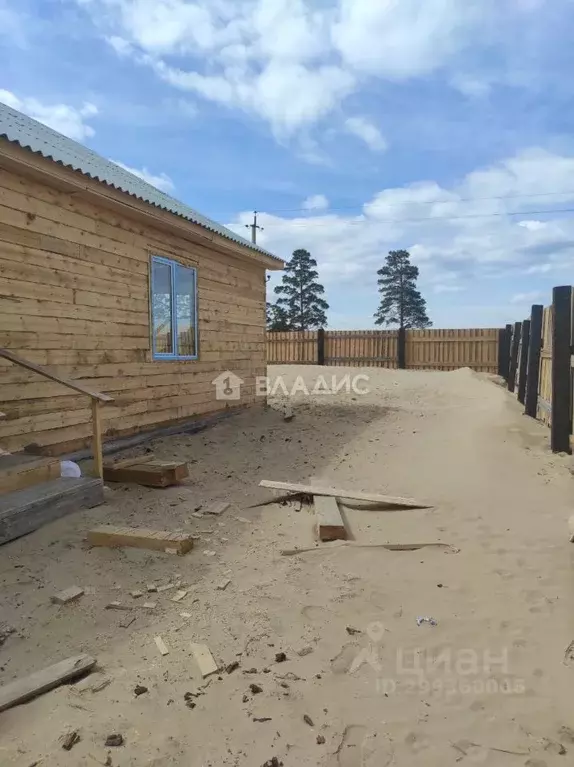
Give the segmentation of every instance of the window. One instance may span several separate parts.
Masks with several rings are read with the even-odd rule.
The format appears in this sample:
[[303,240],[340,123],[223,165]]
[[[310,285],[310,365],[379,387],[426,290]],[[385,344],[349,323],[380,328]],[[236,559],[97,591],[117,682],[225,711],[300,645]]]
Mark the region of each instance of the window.
[[162,257],[152,256],[151,291],[152,337],[153,359],[197,359],[197,276],[196,269],[183,266],[176,262]]

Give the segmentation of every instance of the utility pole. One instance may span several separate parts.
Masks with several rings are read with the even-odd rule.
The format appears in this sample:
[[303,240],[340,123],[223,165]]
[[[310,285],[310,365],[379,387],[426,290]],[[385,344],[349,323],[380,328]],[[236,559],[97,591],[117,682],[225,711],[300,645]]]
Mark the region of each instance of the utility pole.
[[257,230],[263,231],[263,227],[259,226],[257,223],[257,211],[254,211],[254,217],[253,224],[246,224],[245,227],[251,229],[251,239],[253,244],[256,244],[257,238]]

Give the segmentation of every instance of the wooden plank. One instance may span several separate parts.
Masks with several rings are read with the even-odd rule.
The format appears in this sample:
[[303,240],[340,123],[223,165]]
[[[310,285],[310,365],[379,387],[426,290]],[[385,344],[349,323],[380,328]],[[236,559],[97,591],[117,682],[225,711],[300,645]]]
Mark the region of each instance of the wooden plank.
[[118,527],[110,525],[105,525],[89,531],[87,535],[88,543],[93,546],[104,546],[113,548],[120,547],[131,547],[162,551],[175,550],[177,554],[184,555],[193,548],[193,537],[185,533],[174,533],[140,528]]
[[517,398],[519,403],[524,404],[525,400],[526,382],[528,355],[530,339],[530,320],[524,320],[522,323],[522,329],[520,351],[520,360],[518,378],[518,391]]
[[122,459],[110,462],[105,464],[106,468],[123,468],[130,467],[134,465],[139,465],[147,463],[152,461],[156,458],[153,453],[147,454],[149,455]]
[[542,339],[543,309],[543,305],[533,305],[531,310],[530,331],[527,370],[525,400],[525,414],[536,419],[540,369],[540,359]]
[[410,508],[417,509],[432,508],[427,504],[423,504],[415,500],[374,493],[362,492],[341,488],[325,487],[314,485],[308,485],[284,482],[261,480],[259,486],[272,489],[283,490],[291,493],[318,496],[332,496],[342,498],[351,498],[357,500],[367,501],[385,506],[397,508]]
[[0,712],[30,700],[37,696],[90,671],[96,665],[96,660],[90,656],[82,654],[83,655],[74,656],[39,671],[35,672],[28,676],[0,687]]
[[347,530],[337,502],[336,498],[332,496],[314,496],[313,500],[316,516],[318,536],[321,541],[344,540],[348,538]]
[[521,322],[515,322],[511,346],[511,351],[508,383],[507,387],[509,391],[513,393],[515,390],[518,361],[518,356],[521,333]]
[[553,289],[553,324],[552,347],[552,409],[551,432],[551,448],[553,452],[562,452],[571,453],[570,436],[572,430],[571,399],[571,373],[570,358],[571,354],[572,290],[571,286],[560,286]]
[[102,481],[98,479],[84,477],[78,478],[62,478],[0,496],[0,545],[25,535],[54,520],[77,511],[94,507],[104,502]]
[[118,468],[111,466],[103,466],[103,477],[105,481],[116,482],[134,483],[152,487],[166,487],[177,484],[188,476],[187,463],[178,464],[174,463],[144,463]]
[[30,362],[14,354],[8,350],[0,348],[0,357],[8,360],[20,366],[37,373],[42,376],[74,390],[87,395],[102,402],[110,402],[114,399],[107,395],[93,391],[74,382],[55,375],[45,368]]
[[10,493],[27,487],[60,478],[60,461],[53,458],[41,458],[12,456],[18,460],[6,463],[4,457],[0,458],[0,494]]
[[161,636],[157,636],[153,639],[159,651],[162,656],[167,656],[165,655],[169,654],[169,650],[166,645]]
[[95,472],[96,476],[103,479],[103,458],[102,437],[100,403],[97,399],[92,398],[92,426],[93,432],[92,449]]
[[198,643],[191,643],[190,646],[195,659],[198,665],[202,677],[204,678],[218,671],[218,667],[207,645]]
[[209,505],[205,510],[205,514],[210,515],[219,516],[227,510],[230,506],[230,502],[222,501],[218,502],[215,502]]

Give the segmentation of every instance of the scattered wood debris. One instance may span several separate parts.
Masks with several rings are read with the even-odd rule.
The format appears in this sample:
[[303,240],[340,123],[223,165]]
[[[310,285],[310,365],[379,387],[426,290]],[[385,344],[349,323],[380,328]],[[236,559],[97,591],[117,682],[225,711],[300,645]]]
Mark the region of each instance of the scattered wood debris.
[[157,602],[149,601],[151,602],[147,602],[143,603],[142,607],[147,610],[151,610],[149,611],[155,610],[157,606]]
[[303,721],[308,725],[311,727],[314,727],[314,724],[311,718],[308,714],[304,714],[303,717]]
[[218,667],[207,645],[196,643],[190,643],[191,650],[203,678],[204,678],[218,671]]
[[70,731],[61,737],[61,745],[64,750],[69,751],[81,740],[78,729]]
[[129,605],[125,605],[118,601],[112,601],[106,605],[106,609],[112,610],[129,611],[133,609],[133,606]]
[[320,547],[321,546],[307,547],[296,549],[287,549],[279,551],[281,556],[291,556],[298,555],[310,552],[323,552],[346,546],[360,548],[385,549],[391,551],[413,551],[429,547],[441,548],[454,553],[459,553],[460,549],[450,544],[438,542],[403,544],[366,544],[353,541],[334,541],[332,545]]
[[139,465],[151,462],[155,460],[155,457],[153,453],[149,453],[142,456],[121,459],[113,461],[104,461],[104,468],[109,469],[117,469],[130,467],[135,465]]
[[52,596],[51,600],[53,603],[62,605],[68,603],[77,599],[81,597],[84,593],[84,589],[77,586],[72,586]]
[[169,651],[163,640],[161,636],[156,636],[154,639],[156,645],[158,649],[162,656],[169,654]]
[[323,541],[342,540],[347,540],[348,536],[348,532],[346,527],[338,505],[337,499],[332,496],[314,496],[314,505],[316,517],[318,534],[319,540]]
[[123,628],[127,628],[133,624],[137,617],[131,614],[123,618],[122,619],[119,623],[119,627]]
[[185,598],[187,596],[188,592],[187,590],[179,590],[172,598],[171,596],[171,601],[175,602],[179,602]]
[[88,655],[81,655],[71,657],[28,676],[0,687],[0,712],[31,699],[77,677],[90,671],[96,665],[96,660]]
[[230,583],[231,583],[231,579],[224,579],[218,584],[216,588],[219,590],[225,590]]
[[134,590],[130,592],[131,597],[134,599],[139,599],[139,598],[143,597],[143,591],[139,590]]
[[159,593],[162,593],[175,587],[175,584],[170,582],[166,584],[156,587],[156,591]]
[[99,692],[111,684],[112,680],[111,677],[98,673],[93,673],[77,682],[70,688],[73,693],[81,695],[86,692],[95,693]]
[[204,513],[208,515],[219,516],[228,509],[231,503],[223,501],[221,502],[215,502],[211,504],[206,509]]
[[173,533],[165,531],[158,531],[141,528],[118,527],[110,525],[104,525],[88,532],[87,537],[88,543],[93,546],[120,547],[132,547],[163,551],[174,549],[178,555],[184,555],[193,548],[193,539],[191,535],[184,533]]
[[158,589],[157,585],[153,583],[149,583],[148,585],[147,583],[146,589],[148,593],[155,593],[159,590]]
[[124,743],[124,739],[122,735],[117,733],[115,733],[107,736],[105,743],[105,747],[121,747]]
[[131,463],[127,465],[104,465],[103,478],[105,482],[113,482],[134,483],[151,487],[166,487],[175,485],[187,478],[189,474],[187,464],[177,462],[141,461],[137,463]]

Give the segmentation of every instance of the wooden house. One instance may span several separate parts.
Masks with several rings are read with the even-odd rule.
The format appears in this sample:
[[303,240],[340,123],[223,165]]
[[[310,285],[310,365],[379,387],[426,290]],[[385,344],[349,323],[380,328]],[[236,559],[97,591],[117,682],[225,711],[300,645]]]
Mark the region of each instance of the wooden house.
[[[100,409],[104,440],[183,421],[255,401],[255,376],[265,375],[265,270],[282,269],[282,261],[90,150],[7,106],[0,105],[0,347],[53,373],[114,398]],[[34,445],[36,452],[59,454],[90,444],[92,433],[90,398],[0,358],[0,409],[6,416],[0,423],[0,446],[12,452]],[[242,380],[240,400],[218,399],[214,378],[228,370]]]
[[[92,447],[100,476],[103,441],[184,423],[262,401],[255,393],[255,376],[265,375],[265,271],[283,268],[281,260],[83,146],[0,103],[0,450],[13,454],[5,471],[13,477],[14,453],[54,456]],[[0,465],[0,494],[14,488],[14,479],[4,482]],[[44,465],[39,476],[54,480],[54,461],[48,470]],[[232,386],[241,383],[239,394]]]

